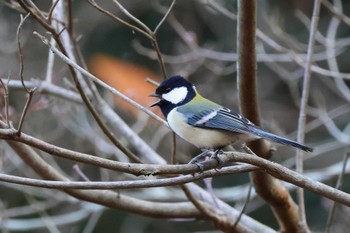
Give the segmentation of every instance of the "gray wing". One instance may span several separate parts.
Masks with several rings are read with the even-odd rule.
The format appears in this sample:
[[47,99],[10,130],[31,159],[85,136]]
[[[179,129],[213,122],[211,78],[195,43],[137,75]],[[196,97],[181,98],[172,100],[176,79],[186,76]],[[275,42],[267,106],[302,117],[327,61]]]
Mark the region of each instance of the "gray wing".
[[191,114],[187,116],[188,118],[188,124],[197,127],[205,128],[220,129],[240,133],[247,133],[251,132],[252,128],[256,127],[252,122],[237,113],[233,112],[229,109],[223,107],[216,110],[205,110],[195,114]]
[[193,109],[187,108],[186,111],[181,111],[187,117],[188,121],[187,123],[195,127],[198,127],[210,129],[220,129],[229,131],[237,133],[250,134],[248,133],[255,135],[259,137],[265,138],[278,143],[287,145],[295,147],[305,151],[311,152],[313,149],[294,141],[288,139],[265,131],[261,129],[255,125],[246,118],[237,113],[233,112],[226,108],[220,106],[217,110],[210,110],[194,111]]

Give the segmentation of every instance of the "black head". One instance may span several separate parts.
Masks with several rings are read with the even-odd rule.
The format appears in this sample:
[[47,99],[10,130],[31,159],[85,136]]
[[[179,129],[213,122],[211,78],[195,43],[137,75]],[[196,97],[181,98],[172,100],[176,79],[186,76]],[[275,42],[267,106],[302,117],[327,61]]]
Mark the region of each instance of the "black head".
[[152,107],[158,105],[160,108],[164,116],[167,117],[168,113],[174,108],[181,105],[185,104],[193,99],[196,95],[196,91],[193,85],[187,80],[180,76],[173,76],[163,81],[153,94],[149,95],[160,99],[149,107]]

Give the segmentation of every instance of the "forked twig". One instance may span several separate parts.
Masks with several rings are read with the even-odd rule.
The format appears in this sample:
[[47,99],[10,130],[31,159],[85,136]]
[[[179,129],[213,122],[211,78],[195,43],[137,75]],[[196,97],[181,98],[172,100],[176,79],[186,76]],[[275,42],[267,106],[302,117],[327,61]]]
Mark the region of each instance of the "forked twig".
[[20,34],[23,24],[30,14],[29,13],[23,18],[22,14],[21,16],[20,14],[21,19],[17,29],[17,40],[19,57],[20,63],[20,67],[19,76],[21,80],[22,84],[23,87],[28,94],[28,97],[20,118],[18,129],[18,133],[20,133],[23,125],[24,120],[29,108],[30,104],[32,100],[33,95],[35,91],[36,87],[30,89],[25,86],[23,75],[24,66],[23,59],[23,55],[20,40]]

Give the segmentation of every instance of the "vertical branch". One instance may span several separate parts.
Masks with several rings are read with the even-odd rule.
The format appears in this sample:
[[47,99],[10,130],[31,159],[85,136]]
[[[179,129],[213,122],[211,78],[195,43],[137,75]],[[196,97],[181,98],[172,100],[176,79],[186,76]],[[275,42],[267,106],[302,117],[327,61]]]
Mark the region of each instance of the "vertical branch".
[[23,74],[24,66],[23,59],[23,55],[20,40],[20,34],[23,24],[30,14],[29,13],[23,18],[21,14],[21,19],[17,29],[17,39],[18,51],[20,63],[20,67],[19,76],[21,80],[22,85],[26,92],[27,92],[28,96],[27,100],[21,115],[18,128],[18,133],[20,133],[22,128],[25,117],[27,113],[34,93],[36,88],[30,88],[32,89],[27,88],[24,82]]
[[72,4],[72,0],[68,0],[68,31],[69,35],[71,35],[72,37],[73,33],[73,17],[72,8],[73,8]]
[[[167,77],[165,65],[163,57],[161,55],[160,49],[158,44],[156,36],[161,26],[169,15],[174,6],[176,2],[176,0],[173,0],[167,11],[152,33],[152,37],[153,39],[152,44],[154,48],[156,51],[158,59],[159,62],[161,67],[163,77],[164,81]],[[173,136],[173,140],[175,140],[174,138],[174,134]]]
[[[310,82],[311,74],[311,68],[313,56],[315,40],[318,25],[321,0],[315,0],[314,5],[312,18],[310,30],[310,35],[308,44],[308,48],[306,61],[304,73],[303,86],[301,102],[299,117],[298,124],[297,138],[298,142],[302,143],[304,142],[304,138],[306,119],[306,110],[309,97]],[[300,225],[308,226],[307,225],[305,212],[304,193],[302,188],[298,188],[297,191],[298,200],[299,208],[299,217]],[[296,171],[299,173],[303,173],[303,153],[301,150],[297,150],[296,155]]]
[[[343,181],[346,170],[347,163],[350,156],[350,150],[348,150],[344,155],[343,160],[343,164],[341,173],[339,175],[336,186],[334,187],[337,189],[341,189],[343,184]],[[337,203],[335,202],[333,202],[333,203],[330,210],[327,221],[326,228],[325,232],[327,233],[331,232],[331,227]]]
[[158,59],[161,69],[163,78],[165,80],[167,77],[165,65],[164,61],[161,55],[160,49],[157,41],[156,36],[157,35],[153,34],[152,39],[152,44],[156,52]]
[[[238,76],[238,86],[241,112],[255,124],[260,125],[260,120],[259,107],[257,97],[256,64],[256,51],[255,47],[256,37],[256,0],[238,0],[238,17],[237,40],[238,60],[237,64]],[[297,207],[286,188],[282,184],[279,180],[261,171],[252,172],[251,177],[257,193],[268,203],[270,204],[279,223],[281,232],[307,232],[307,228],[297,225],[299,220]],[[264,140],[259,140],[249,144],[255,153],[262,157],[270,157],[272,151]]]
[[22,85],[28,94],[30,92],[30,88],[29,90],[25,85],[23,77],[24,64],[23,61],[23,54],[21,46],[20,38],[20,34],[22,26],[25,21],[29,16],[30,15],[29,13],[23,18],[22,14],[21,16],[20,14],[20,22],[17,29],[17,40],[18,50],[20,65],[19,76],[21,80],[22,84]]
[[[8,87],[8,83],[7,81],[6,86],[0,77],[0,81],[2,88],[3,86],[4,92],[4,98],[5,112],[5,116],[6,124],[9,128],[10,125],[9,116],[9,94]],[[9,79],[8,80],[9,82]]]
[[[256,124],[260,124],[260,116],[258,108],[257,95],[257,91],[256,72],[257,68],[256,61],[256,50],[255,46],[256,42],[256,0],[238,0],[238,16],[237,41],[238,59],[237,64],[238,82],[238,86],[240,98],[240,107],[245,116],[249,116],[250,120]],[[250,107],[244,107],[248,105],[245,103],[249,103]]]

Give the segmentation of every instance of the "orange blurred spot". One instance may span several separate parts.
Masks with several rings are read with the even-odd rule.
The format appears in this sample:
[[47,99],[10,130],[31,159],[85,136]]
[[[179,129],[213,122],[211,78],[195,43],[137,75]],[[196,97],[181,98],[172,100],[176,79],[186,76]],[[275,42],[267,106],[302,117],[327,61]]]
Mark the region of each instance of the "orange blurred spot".
[[[92,57],[89,61],[89,68],[93,74],[106,83],[130,98],[136,101],[146,108],[157,100],[148,96],[155,91],[156,87],[152,84],[145,82],[146,78],[150,78],[156,81],[160,80],[155,73],[140,66],[130,63],[121,60],[107,55],[99,54]],[[141,111],[117,97],[115,97],[116,106],[120,109],[132,113],[135,117]],[[157,107],[151,109],[159,115],[161,115],[159,110]]]

